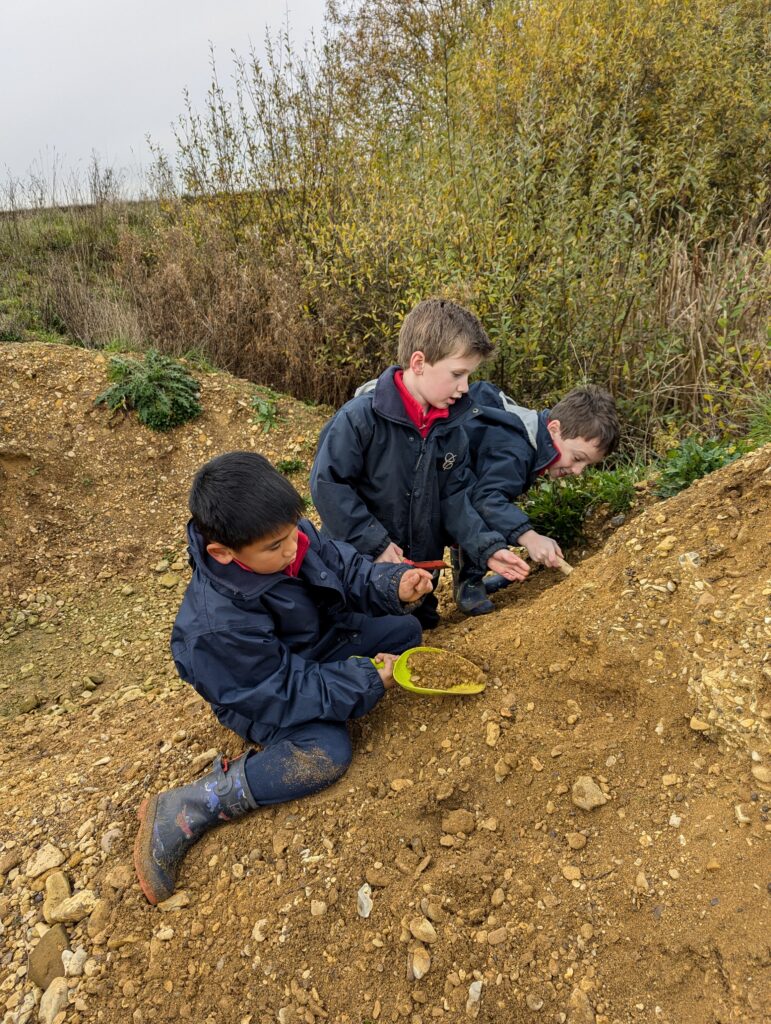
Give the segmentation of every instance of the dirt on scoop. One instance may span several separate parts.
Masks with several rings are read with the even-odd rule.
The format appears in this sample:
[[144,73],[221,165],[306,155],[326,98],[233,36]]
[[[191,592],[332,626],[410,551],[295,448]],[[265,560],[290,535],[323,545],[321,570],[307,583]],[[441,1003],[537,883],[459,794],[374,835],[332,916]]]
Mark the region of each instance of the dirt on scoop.
[[484,682],[484,673],[469,660],[453,652],[445,651],[416,651],[409,655],[408,662],[412,684],[425,689],[435,689],[452,690],[461,686]]

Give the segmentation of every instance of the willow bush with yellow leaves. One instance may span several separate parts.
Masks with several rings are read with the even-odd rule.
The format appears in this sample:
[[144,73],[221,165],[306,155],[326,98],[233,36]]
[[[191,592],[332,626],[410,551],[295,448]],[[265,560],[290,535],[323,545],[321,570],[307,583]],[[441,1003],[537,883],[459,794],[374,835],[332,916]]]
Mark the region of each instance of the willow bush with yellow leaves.
[[570,386],[587,379],[610,387],[617,396],[636,443],[686,428],[741,433],[748,404],[769,391],[771,300],[771,132],[771,41],[766,0],[507,0],[371,0],[329,5],[325,31],[311,51],[299,56],[281,39],[262,67],[251,57],[237,64],[238,102],[229,104],[215,79],[203,116],[188,110],[178,124],[180,195],[170,183],[149,224],[122,230],[113,262],[114,285],[142,318],[148,338],[166,351],[201,350],[218,365],[307,399],[337,403],[394,359],[398,326],[406,310],[426,295],[445,295],[474,308],[499,347],[489,375],[524,402],[545,407]]

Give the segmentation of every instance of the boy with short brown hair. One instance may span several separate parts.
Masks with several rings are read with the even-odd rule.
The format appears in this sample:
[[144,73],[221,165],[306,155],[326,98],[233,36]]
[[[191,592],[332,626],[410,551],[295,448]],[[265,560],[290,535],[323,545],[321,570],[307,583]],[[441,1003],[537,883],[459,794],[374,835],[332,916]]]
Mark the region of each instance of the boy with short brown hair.
[[[389,367],[377,380],[363,386],[323,429],[311,476],[311,492],[326,531],[336,539],[345,540],[377,562],[441,560],[446,544],[460,543],[478,563],[511,579],[523,579],[529,570],[526,564],[509,550],[501,533],[487,527],[471,504],[470,493],[474,482],[469,468],[468,443],[464,427],[479,412],[468,397],[469,377],[494,348],[478,319],[466,309],[448,300],[430,299],[419,303],[404,320],[400,333],[398,352],[400,365]],[[413,613],[426,629],[439,624],[435,595],[428,595]]]
[[[554,478],[581,474],[584,469],[601,461],[615,450],[619,442],[620,425],[614,400],[608,392],[591,385],[575,388],[548,410],[540,411],[524,408],[488,380],[474,383],[469,392],[479,413],[467,426],[472,470],[476,480],[471,500],[488,527],[499,531],[509,544],[524,547],[533,561],[554,566],[563,555],[556,541],[535,531],[525,511],[515,503],[542,474]],[[492,577],[483,582],[487,569],[466,551],[462,551],[455,581],[456,600],[460,609],[468,614],[485,614],[494,608],[486,595],[506,585],[506,579]]]

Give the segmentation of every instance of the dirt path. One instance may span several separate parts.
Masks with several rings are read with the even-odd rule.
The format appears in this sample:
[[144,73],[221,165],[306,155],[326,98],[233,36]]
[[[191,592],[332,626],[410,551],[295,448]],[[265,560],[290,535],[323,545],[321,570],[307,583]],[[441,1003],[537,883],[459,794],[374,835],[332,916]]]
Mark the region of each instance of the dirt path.
[[[464,1020],[585,1024],[761,1022],[771,999],[769,939],[771,761],[769,508],[771,495],[771,448],[759,451],[637,517],[566,579],[545,572],[497,597],[495,615],[464,621],[452,615],[429,639],[469,657],[488,671],[488,689],[474,698],[420,698],[398,691],[353,728],[356,757],[344,779],[312,799],[256,814],[205,836],[183,865],[177,903],[163,912],[146,905],[130,869],[136,807],[144,794],[198,776],[217,750],[237,755],[241,741],[221,729],[196,695],[177,680],[167,652],[168,633],[187,575],[181,544],[185,489],[194,468],[214,451],[254,444],[270,456],[310,459],[323,412],[284,401],[282,423],[268,434],[250,429],[247,385],[220,374],[204,378],[205,418],[160,441],[128,420],[113,427],[90,403],[103,384],[104,365],[94,353],[40,346],[0,348],[0,514],[9,526],[1,538],[0,711],[5,713],[0,770],[0,1000],[7,1024],[36,1020],[45,980],[44,1019],[69,1023],[184,1020],[228,1024]],[[78,897],[62,932],[48,926],[67,881]],[[51,964],[62,964],[57,938],[73,951],[68,979],[51,981]],[[357,913],[357,892],[368,883],[374,908],[366,920]]]

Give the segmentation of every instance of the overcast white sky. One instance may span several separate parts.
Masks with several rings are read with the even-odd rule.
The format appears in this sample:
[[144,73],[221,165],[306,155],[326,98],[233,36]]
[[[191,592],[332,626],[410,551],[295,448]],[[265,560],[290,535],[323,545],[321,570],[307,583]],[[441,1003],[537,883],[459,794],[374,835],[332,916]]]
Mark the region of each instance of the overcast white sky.
[[274,37],[288,19],[292,36],[300,48],[323,23],[324,0],[123,0],[0,0],[0,182],[27,177],[30,169],[49,177],[55,163],[61,178],[74,169],[83,178],[93,150],[104,164],[125,170],[130,181],[137,181],[137,169],[150,163],[146,135],[169,151],[174,150],[171,124],[183,110],[183,90],[187,87],[196,106],[202,109],[210,79],[209,44],[214,45],[219,77],[223,82],[232,76],[231,50],[246,56],[251,45],[262,54],[266,24]]

